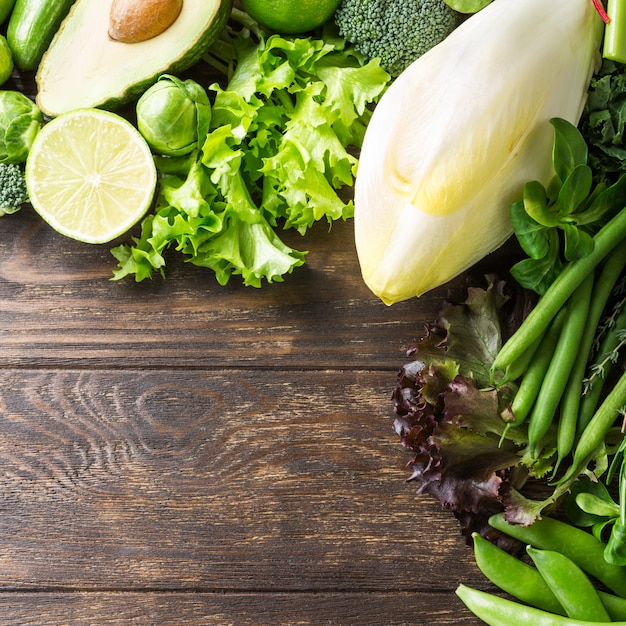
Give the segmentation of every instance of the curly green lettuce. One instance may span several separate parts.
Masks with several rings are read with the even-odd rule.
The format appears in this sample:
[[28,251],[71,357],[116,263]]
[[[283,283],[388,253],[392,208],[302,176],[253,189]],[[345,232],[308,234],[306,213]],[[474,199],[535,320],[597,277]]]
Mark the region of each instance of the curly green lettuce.
[[245,28],[230,41],[236,53],[235,69],[225,88],[213,83],[214,100],[209,131],[200,150],[184,158],[156,158],[162,178],[154,212],[144,219],[140,237],[111,251],[119,262],[116,280],[131,274],[138,281],[151,277],[154,269],[164,274],[168,247],[181,252],[189,263],[212,269],[222,286],[234,275],[240,275],[245,285],[260,287],[264,281],[277,282],[305,261],[306,253],[292,249],[279,238],[278,229],[294,229],[303,235],[316,222],[352,218],[354,209],[352,200],[342,197],[341,190],[353,186],[358,161],[357,156],[371,112],[369,105],[377,101],[390,79],[376,61],[367,62],[338,36],[285,38],[275,34],[256,43]]

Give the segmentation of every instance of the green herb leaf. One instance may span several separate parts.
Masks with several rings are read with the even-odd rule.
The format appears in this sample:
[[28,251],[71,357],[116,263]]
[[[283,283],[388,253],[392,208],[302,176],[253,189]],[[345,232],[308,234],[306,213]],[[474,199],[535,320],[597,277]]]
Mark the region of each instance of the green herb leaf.
[[586,256],[593,248],[593,239],[591,235],[574,225],[568,224],[561,224],[564,234],[564,256],[567,261],[572,261]]
[[543,185],[537,181],[530,181],[524,186],[523,195],[523,203],[526,213],[535,221],[542,226],[547,227],[556,226],[558,223],[558,215],[549,209],[547,194]]
[[566,120],[559,118],[554,118],[549,121],[555,129],[555,137],[553,151],[553,162],[556,174],[563,183],[567,178],[575,167],[582,164],[586,164],[587,160],[588,150],[587,145],[581,134],[575,126]]
[[579,207],[587,198],[592,191],[593,177],[591,168],[585,164],[581,164],[574,167],[563,183],[558,195],[558,203],[560,207],[559,216],[561,217],[568,216],[575,212]]

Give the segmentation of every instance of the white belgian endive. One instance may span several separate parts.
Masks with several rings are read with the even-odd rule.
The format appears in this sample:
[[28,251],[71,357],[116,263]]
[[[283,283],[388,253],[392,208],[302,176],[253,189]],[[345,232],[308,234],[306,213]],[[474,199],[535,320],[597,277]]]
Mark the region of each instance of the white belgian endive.
[[508,212],[511,202],[519,200],[524,183],[534,179],[547,184],[553,174],[551,159],[553,129],[548,120],[556,116],[578,123],[591,77],[600,60],[599,49],[603,24],[591,0],[497,0],[469,18],[443,42],[418,59],[401,74],[382,97],[367,128],[355,185],[355,238],[363,278],[371,290],[387,304],[417,296],[452,279],[501,245],[512,233]]

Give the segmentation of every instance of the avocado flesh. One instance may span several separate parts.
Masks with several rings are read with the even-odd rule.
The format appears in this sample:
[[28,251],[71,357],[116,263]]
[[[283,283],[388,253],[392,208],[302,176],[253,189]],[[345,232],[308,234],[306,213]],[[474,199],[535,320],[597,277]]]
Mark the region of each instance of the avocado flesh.
[[61,26],[40,64],[36,75],[37,91],[37,104],[46,115],[54,117],[74,109],[91,107],[114,108],[142,93],[164,73],[182,71],[198,61],[222,31],[231,13],[232,0],[184,0],[181,12],[173,24],[160,35],[139,43],[124,43],[110,39],[108,35],[109,19],[112,0],[77,0]]

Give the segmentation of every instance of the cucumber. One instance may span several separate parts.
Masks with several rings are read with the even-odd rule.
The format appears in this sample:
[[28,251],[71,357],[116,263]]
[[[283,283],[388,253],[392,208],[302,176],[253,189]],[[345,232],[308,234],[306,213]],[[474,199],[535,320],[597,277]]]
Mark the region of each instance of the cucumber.
[[12,52],[15,65],[21,70],[26,71],[35,70],[49,46],[61,23],[69,11],[75,0],[16,0],[7,27],[7,40]]
[[3,24],[9,17],[13,9],[16,0],[0,0],[0,24]]

